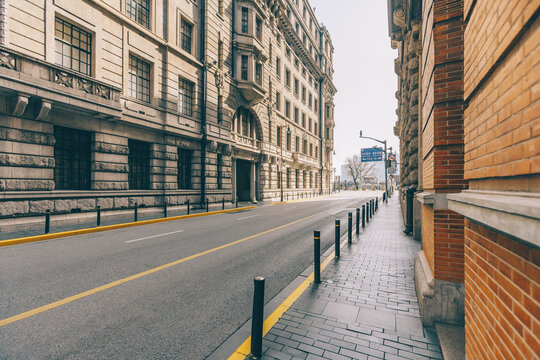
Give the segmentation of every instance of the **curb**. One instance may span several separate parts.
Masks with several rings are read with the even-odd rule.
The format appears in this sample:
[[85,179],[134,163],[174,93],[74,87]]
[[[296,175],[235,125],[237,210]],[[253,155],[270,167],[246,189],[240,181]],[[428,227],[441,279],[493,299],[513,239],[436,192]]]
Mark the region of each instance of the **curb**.
[[199,217],[248,210],[256,208],[254,205],[246,207],[223,210],[186,215],[182,215],[171,217],[147,220],[103,226],[55,233],[39,235],[0,241],[0,247],[41,241],[78,235],[100,232],[105,231],[152,224],[165,222]]

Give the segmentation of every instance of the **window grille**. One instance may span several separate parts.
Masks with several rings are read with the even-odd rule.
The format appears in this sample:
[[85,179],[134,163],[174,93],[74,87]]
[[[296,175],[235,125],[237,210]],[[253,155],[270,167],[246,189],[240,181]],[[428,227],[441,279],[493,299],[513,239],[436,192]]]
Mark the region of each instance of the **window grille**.
[[129,96],[136,99],[146,102],[150,103],[150,64],[147,63],[135,57],[130,55],[129,82]]
[[128,175],[129,189],[133,190],[149,189],[150,187],[150,144],[146,142],[129,139],[128,141],[129,153],[128,159],[129,171]]
[[150,29],[149,18],[150,0],[126,0],[126,10],[128,17],[145,27]]
[[90,184],[91,145],[91,133],[89,132],[56,126],[54,128],[54,135],[56,140],[54,148],[55,167],[54,170],[55,190],[90,190]]
[[193,151],[186,149],[178,148],[178,160],[177,164],[178,168],[178,173],[177,177],[178,189],[191,189],[192,187],[191,181],[192,163]]
[[86,75],[91,75],[92,57],[92,38],[91,34],[59,18],[55,18],[55,63]]

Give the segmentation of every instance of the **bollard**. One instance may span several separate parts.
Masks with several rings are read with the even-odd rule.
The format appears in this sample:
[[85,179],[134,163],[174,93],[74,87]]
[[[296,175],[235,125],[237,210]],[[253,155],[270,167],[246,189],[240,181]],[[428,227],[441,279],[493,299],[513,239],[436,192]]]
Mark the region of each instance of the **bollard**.
[[348,215],[348,243],[351,244],[352,242],[352,212],[349,212]]
[[238,197],[236,197],[236,208],[238,208]]
[[164,205],[164,218],[167,218],[168,216],[167,211],[168,211],[167,207],[167,203],[165,200]]
[[45,213],[45,234],[48,234],[50,230],[50,211],[48,208]]
[[251,355],[256,358],[260,358],[262,354],[263,323],[264,317],[264,294],[265,278],[260,276],[254,278],[254,286],[253,309],[252,319],[251,338]]
[[226,209],[225,208],[225,200],[223,197],[222,202],[222,210]]
[[207,197],[206,202],[206,212],[209,212],[209,201]]
[[370,208],[369,202],[367,203],[366,204],[366,223],[369,223],[370,217],[370,212],[369,208]]
[[365,204],[363,204],[362,207],[362,227],[364,230],[365,226],[365,221],[366,217]]
[[97,225],[95,226],[100,226],[101,222],[101,207],[99,206],[98,205],[96,209],[97,211],[97,216],[96,223]]
[[360,217],[360,210],[358,207],[356,210],[356,235],[359,235]]
[[337,219],[335,221],[335,257],[338,258],[340,257],[340,221],[341,220]]
[[316,283],[320,283],[320,235],[320,231],[314,231],[314,282]]
[[139,204],[135,203],[134,208],[134,222],[137,222],[138,220],[138,205]]
[[190,202],[188,198],[186,202],[187,208],[187,215],[191,214],[190,213]]

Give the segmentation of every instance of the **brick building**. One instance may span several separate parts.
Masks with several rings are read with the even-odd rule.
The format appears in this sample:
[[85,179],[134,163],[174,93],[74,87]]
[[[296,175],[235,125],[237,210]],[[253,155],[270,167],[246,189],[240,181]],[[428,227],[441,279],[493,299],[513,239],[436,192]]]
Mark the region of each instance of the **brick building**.
[[[532,359],[540,356],[540,205],[540,40],[539,1],[406,0],[388,0],[391,44],[399,50],[397,72],[401,83],[399,92],[400,110],[417,99],[418,111],[408,111],[418,124],[418,146],[419,178],[416,198],[421,205],[421,234],[423,248],[416,260],[415,277],[422,318],[425,325],[440,323],[464,324],[467,359]],[[412,141],[402,130],[400,136],[402,149]],[[406,120],[400,117],[396,128],[401,129]]]
[[0,226],[6,229],[21,221],[14,218],[43,214],[46,209],[67,214],[92,211],[99,205],[103,209],[123,209],[137,203],[144,206],[181,205],[189,200],[193,203],[227,200],[262,201],[300,192],[329,190],[331,181],[334,118],[333,49],[329,31],[318,22],[307,0],[219,0],[185,1],[124,0],[104,1],[0,0],[0,219]]

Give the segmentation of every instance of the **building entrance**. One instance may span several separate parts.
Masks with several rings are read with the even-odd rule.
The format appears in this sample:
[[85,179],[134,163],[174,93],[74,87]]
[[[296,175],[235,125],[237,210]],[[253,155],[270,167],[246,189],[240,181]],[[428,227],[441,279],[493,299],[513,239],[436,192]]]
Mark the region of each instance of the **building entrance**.
[[250,189],[251,177],[251,163],[248,161],[237,159],[236,162],[236,191],[239,201],[250,201],[251,199],[250,195],[251,195]]

